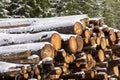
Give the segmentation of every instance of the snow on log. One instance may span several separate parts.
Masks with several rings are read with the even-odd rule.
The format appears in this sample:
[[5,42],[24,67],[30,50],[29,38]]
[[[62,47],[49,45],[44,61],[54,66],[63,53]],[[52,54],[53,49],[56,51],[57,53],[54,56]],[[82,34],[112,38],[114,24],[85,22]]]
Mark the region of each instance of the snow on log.
[[25,27],[30,25],[34,22],[38,20],[36,19],[29,19],[23,18],[25,19],[12,19],[4,20],[0,21],[0,27],[1,29],[10,28],[21,27]]
[[[6,73],[4,72],[14,71],[14,69],[10,69],[11,67],[15,67],[24,66],[23,64],[19,64],[11,63],[0,61],[0,73]],[[20,70],[20,68],[16,69],[19,70]],[[26,66],[27,66],[27,65],[26,64]]]
[[[80,15],[76,16],[72,16],[65,18],[67,17],[55,18],[48,18],[48,20],[50,20],[51,21],[47,21],[47,19],[44,20],[45,19],[38,21],[40,20],[36,21],[36,23],[29,25],[31,26],[25,27],[16,28],[4,29],[0,29],[1,34],[2,32],[5,33],[28,33],[28,32],[32,33],[44,31],[48,31],[53,30],[63,33],[75,33],[74,30],[74,25],[76,21],[80,21],[81,19],[88,18],[88,16],[86,15]],[[80,26],[82,25],[77,25]]]
[[0,46],[1,46],[5,45],[3,46],[7,45],[16,44],[27,43],[38,42],[45,41],[49,41],[50,43],[50,39],[53,33],[58,33],[55,31],[50,31],[46,32],[42,32],[33,34],[12,34],[0,33]]
[[46,42],[42,42],[38,43],[33,43],[21,44],[13,45],[5,46],[1,46],[0,49],[1,53],[0,54],[3,55],[6,53],[7,54],[9,54],[11,50],[12,53],[16,53],[17,49],[18,51],[24,49],[30,50],[31,54],[36,54],[41,56],[41,58],[50,57],[54,58],[52,57],[54,57],[54,52],[55,54],[54,49],[54,48],[50,43]]

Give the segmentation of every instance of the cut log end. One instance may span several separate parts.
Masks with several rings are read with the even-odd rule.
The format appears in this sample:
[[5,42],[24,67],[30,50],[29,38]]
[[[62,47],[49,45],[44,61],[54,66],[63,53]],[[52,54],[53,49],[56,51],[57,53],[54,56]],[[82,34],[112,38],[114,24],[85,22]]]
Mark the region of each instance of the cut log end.
[[87,28],[84,32],[84,34],[85,38],[86,38],[90,39],[91,33]]
[[77,36],[76,38],[77,46],[77,51],[80,52],[83,48],[84,43],[83,40],[81,36]]
[[101,62],[105,61],[103,60],[105,59],[103,50],[100,49],[98,52],[98,57],[100,61]]
[[107,45],[106,40],[103,36],[101,39],[101,47],[104,51],[105,50]]
[[56,51],[57,50],[61,49],[61,36],[59,35],[60,34],[54,33],[51,38],[51,43],[54,47]]
[[52,45],[48,44],[44,44],[46,45],[42,48],[41,53],[40,55],[42,59],[48,57],[54,58],[55,52],[55,50]]
[[109,39],[112,44],[115,44],[113,43],[117,40],[116,39],[115,33],[113,29],[110,29],[109,32]]
[[82,25],[78,22],[77,21],[74,25],[74,32],[77,34],[81,35],[82,33]]
[[69,40],[69,46],[72,53],[73,51],[73,53],[77,51],[77,45],[76,38],[73,36],[71,36]]

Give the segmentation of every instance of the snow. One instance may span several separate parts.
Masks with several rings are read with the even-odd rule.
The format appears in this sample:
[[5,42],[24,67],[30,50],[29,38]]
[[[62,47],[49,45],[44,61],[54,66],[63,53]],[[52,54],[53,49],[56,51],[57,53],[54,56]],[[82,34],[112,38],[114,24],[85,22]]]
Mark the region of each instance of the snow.
[[53,58],[49,57],[47,57],[43,59],[37,64],[40,65],[41,65],[41,64],[46,62],[53,61]]
[[[0,61],[0,73],[3,73],[3,72],[13,71],[9,69],[10,67],[23,66],[22,64],[7,63],[7,62]],[[15,69],[15,70],[21,70],[19,68],[18,69]],[[14,70],[14,69],[13,70]]]
[[53,69],[57,70],[58,69],[62,69],[60,67],[56,67]]
[[107,71],[107,69],[106,68],[102,68],[98,67],[95,69],[99,70],[103,70]]
[[103,75],[107,73],[103,72],[99,72],[96,74],[103,74]]
[[32,79],[27,79],[30,80],[38,80],[34,78],[30,78]]
[[32,59],[40,57],[37,55],[32,55],[28,57],[28,59]]
[[65,35],[67,34],[60,34],[60,35],[64,42],[65,41],[69,39],[70,39],[71,35],[72,36],[76,37],[78,35],[69,34]]
[[96,20],[103,19],[103,17],[100,17],[96,18],[91,18],[88,20]]
[[91,48],[96,48],[97,46],[97,44],[93,44],[95,45],[91,46]]
[[2,19],[4,20],[0,19],[3,21],[0,21],[0,27],[13,26],[21,25],[26,24],[31,24],[36,21],[38,20],[36,19],[29,19],[25,18],[23,19],[10,19],[6,20]]
[[16,54],[27,51],[27,49],[8,49],[6,50],[0,50],[0,54],[4,55],[8,55],[14,53],[15,54],[16,52]]
[[50,57],[47,57],[43,59],[42,60],[43,63],[50,61],[52,61],[54,59]]
[[0,33],[0,45],[5,45],[12,44],[15,43],[13,44],[26,43],[30,43],[35,41],[39,41],[50,38],[51,37],[53,33],[58,33],[55,31],[47,31],[49,32],[44,32],[32,34],[12,34]]
[[85,61],[86,57],[87,56],[84,56],[79,58],[76,60],[80,60],[84,59]]

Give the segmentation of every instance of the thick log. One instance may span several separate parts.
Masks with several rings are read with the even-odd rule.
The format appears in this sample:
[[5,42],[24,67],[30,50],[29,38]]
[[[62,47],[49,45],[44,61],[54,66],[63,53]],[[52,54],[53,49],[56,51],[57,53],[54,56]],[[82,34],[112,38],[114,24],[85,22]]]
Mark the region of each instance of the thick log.
[[87,15],[81,15],[79,16],[80,15],[76,16],[69,17],[65,19],[66,18],[60,18],[62,19],[57,18],[57,20],[54,18],[50,18],[47,20],[52,20],[50,21],[45,21],[48,19],[45,19],[44,21],[44,19],[37,22],[27,27],[16,28],[6,29],[0,29],[0,32],[9,33],[28,33],[28,32],[32,33],[44,31],[48,31],[53,30],[57,31],[61,33],[68,33],[66,34],[71,33],[75,33],[74,30],[74,26],[75,22],[80,20],[81,18],[84,19],[82,18],[87,18]]
[[41,58],[50,57],[54,57],[55,52],[54,51],[55,49],[54,48],[50,43],[46,42],[41,42],[39,43],[34,43],[20,44],[14,45],[4,46],[0,47],[0,50],[3,52],[2,50],[6,51],[5,52],[10,50],[13,51],[11,50],[22,49],[26,49],[30,50],[31,54],[36,54],[41,56]]
[[34,18],[35,19],[27,19],[23,18],[25,19],[4,19],[3,21],[3,18],[0,22],[0,29],[4,29],[13,28],[20,27],[24,27],[31,26],[29,25],[36,21],[39,20]]
[[16,44],[29,43],[36,42],[41,42],[46,41],[50,42],[50,37],[51,39],[52,34],[57,33],[56,31],[50,31],[46,32],[42,32],[33,34],[12,34],[0,33],[0,38],[1,36],[0,41],[0,46],[5,45],[3,46],[8,45],[10,45],[13,44],[11,45]]

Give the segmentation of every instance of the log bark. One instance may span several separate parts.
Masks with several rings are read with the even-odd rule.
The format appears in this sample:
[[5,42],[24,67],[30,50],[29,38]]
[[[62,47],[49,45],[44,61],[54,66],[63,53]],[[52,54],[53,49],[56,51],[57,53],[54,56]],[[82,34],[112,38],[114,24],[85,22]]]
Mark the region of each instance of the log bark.
[[1,50],[0,56],[0,60],[8,61],[13,60],[17,60],[15,59],[19,60],[17,59],[23,59],[29,57],[31,54],[30,50],[24,50],[26,49],[18,50],[14,50],[16,49],[12,50],[11,52],[9,51],[5,52],[7,51],[4,52],[4,49],[3,51]]
[[39,63],[40,59],[41,58],[37,57],[32,59],[25,58],[27,59],[21,59],[17,58],[16,60],[10,58],[10,59],[9,61],[8,59],[4,61],[13,63],[22,64],[35,64]]

